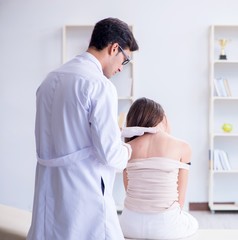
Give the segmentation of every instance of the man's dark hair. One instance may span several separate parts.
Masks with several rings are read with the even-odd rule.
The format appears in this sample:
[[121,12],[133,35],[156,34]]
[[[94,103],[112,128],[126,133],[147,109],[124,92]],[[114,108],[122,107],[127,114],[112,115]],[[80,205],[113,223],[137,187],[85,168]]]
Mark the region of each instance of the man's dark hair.
[[106,18],[96,23],[96,24],[92,33],[91,39],[90,42],[89,47],[94,47],[98,50],[102,50],[110,44],[118,43],[123,49],[129,48],[130,51],[135,51],[139,49],[139,48],[135,39],[128,25],[124,22],[116,18]]

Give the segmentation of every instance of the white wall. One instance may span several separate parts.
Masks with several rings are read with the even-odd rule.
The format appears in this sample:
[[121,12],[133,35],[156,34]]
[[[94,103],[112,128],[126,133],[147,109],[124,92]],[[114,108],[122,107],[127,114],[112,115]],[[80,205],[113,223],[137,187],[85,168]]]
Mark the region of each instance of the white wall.
[[136,97],[147,96],[160,102],[166,110],[171,123],[174,135],[186,140],[192,145],[193,155],[187,202],[203,202],[208,201],[208,104],[209,94],[208,73],[209,25],[214,24],[238,24],[238,0],[202,0],[198,1],[184,0],[177,1],[167,0],[150,0],[146,1],[130,0],[117,1],[113,0],[87,1],[81,0],[43,0],[39,1],[25,0],[0,0],[0,127],[0,202],[25,209],[31,209],[33,195],[35,167],[36,162],[35,155],[34,134],[35,90],[47,73],[61,63],[61,29],[64,24],[93,24],[103,18],[111,16],[119,18],[134,26],[134,32],[140,46],[140,51],[135,54],[136,67],[135,72],[136,76]]

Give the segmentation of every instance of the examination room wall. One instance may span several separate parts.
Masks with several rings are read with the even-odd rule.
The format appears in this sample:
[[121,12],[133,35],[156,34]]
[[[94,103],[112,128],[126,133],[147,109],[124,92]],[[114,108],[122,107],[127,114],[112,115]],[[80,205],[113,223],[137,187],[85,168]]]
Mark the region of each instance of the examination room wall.
[[31,210],[33,198],[36,159],[34,133],[35,101],[35,91],[48,72],[60,65],[62,61],[62,27],[66,24],[92,25],[102,18],[111,17],[117,17],[134,26],[134,33],[140,47],[139,51],[134,54],[135,70],[135,98],[145,96],[160,102],[165,109],[174,135],[189,142],[193,151],[187,198],[186,202],[208,202],[208,160],[209,82],[209,27],[213,24],[238,24],[238,0],[205,0],[195,1],[187,0],[173,1],[151,0],[147,1],[129,0],[99,0],[70,0],[33,1],[27,0],[0,0],[0,128],[0,203]]

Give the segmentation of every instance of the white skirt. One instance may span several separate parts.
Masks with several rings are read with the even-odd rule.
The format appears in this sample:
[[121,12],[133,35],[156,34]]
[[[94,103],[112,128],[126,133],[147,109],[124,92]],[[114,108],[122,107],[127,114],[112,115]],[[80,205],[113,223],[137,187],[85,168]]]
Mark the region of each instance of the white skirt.
[[119,218],[124,237],[128,238],[137,239],[151,239],[155,240],[170,239],[175,239],[184,238],[190,236],[196,232],[198,228],[198,223],[196,219],[191,215],[185,211],[181,210],[180,206],[174,208],[174,205],[173,208],[159,213],[145,213],[135,212],[125,208]]

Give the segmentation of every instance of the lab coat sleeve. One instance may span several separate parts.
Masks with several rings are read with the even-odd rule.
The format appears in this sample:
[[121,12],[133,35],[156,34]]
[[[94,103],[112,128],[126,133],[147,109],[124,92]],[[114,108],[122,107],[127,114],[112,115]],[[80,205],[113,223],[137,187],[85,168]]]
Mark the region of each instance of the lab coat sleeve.
[[90,119],[92,139],[94,147],[99,158],[102,163],[110,166],[117,169],[121,170],[125,168],[130,157],[131,153],[131,149],[130,145],[122,142],[121,137],[121,133],[119,128],[117,119],[118,105],[117,93],[115,88],[113,84],[108,80],[104,82],[95,86],[91,94],[91,108]]

